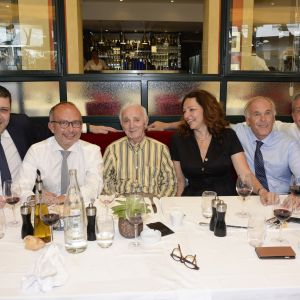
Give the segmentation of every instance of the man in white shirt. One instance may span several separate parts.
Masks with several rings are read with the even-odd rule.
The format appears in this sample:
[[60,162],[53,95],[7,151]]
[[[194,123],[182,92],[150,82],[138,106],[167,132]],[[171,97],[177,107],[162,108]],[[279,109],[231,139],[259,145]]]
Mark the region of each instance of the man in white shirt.
[[45,196],[53,197],[57,197],[59,202],[63,202],[65,198],[65,191],[62,186],[62,175],[63,152],[68,150],[67,163],[68,169],[76,169],[78,182],[84,199],[87,203],[91,198],[96,198],[101,192],[103,185],[102,169],[103,162],[99,146],[80,140],[82,125],[82,118],[80,112],[72,102],[61,102],[53,107],[50,111],[48,127],[54,136],[33,145],[29,149],[23,161],[17,180],[22,190],[22,197],[26,199],[29,196],[33,194],[32,190],[34,186],[36,177],[37,170],[40,171],[44,186]]

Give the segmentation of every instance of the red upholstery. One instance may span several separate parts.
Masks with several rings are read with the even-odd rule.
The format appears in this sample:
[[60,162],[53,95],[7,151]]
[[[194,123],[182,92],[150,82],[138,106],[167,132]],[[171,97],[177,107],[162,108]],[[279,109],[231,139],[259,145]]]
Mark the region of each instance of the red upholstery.
[[[116,140],[126,135],[125,134],[124,132],[111,132],[107,134],[102,134],[84,133],[81,135],[81,139],[97,145],[100,146],[102,154],[104,154],[104,152],[107,146]],[[170,146],[171,138],[175,131],[147,131],[146,135],[159,141],[165,144],[169,147]]]

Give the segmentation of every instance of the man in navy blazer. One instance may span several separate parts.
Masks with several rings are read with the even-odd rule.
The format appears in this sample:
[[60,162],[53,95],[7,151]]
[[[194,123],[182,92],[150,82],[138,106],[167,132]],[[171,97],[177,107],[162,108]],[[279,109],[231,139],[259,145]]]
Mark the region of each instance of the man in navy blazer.
[[17,114],[11,113],[11,93],[5,88],[0,85],[0,128],[1,142],[8,165],[13,180],[17,174],[22,161],[27,151],[31,145],[44,139],[50,136],[50,132],[46,126],[44,127],[33,122],[30,119],[26,114]]

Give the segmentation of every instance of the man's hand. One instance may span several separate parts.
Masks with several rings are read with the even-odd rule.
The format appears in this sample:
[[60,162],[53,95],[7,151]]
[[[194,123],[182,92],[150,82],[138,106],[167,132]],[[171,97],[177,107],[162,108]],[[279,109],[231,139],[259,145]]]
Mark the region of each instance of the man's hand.
[[279,198],[278,195],[275,193],[269,192],[265,189],[263,189],[259,194],[261,203],[264,205],[271,205],[276,203],[276,201],[277,203]]
[[93,125],[89,125],[89,130],[91,133],[100,134],[106,134],[110,132],[119,132],[120,130],[115,129],[115,128],[107,126]]

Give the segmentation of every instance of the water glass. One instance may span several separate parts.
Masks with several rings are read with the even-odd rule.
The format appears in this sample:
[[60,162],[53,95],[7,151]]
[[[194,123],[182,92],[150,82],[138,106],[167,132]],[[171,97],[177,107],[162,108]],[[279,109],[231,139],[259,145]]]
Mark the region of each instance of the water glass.
[[96,232],[97,244],[102,248],[107,248],[111,246],[113,242],[114,236],[114,220],[112,216],[108,214],[99,214],[96,219]]
[[248,232],[247,230],[248,241],[251,246],[256,247],[262,246],[265,238],[266,231],[265,218],[264,216],[254,215],[250,215],[248,221]]
[[211,218],[212,214],[212,200],[216,198],[217,197],[217,193],[213,191],[204,191],[202,194],[201,206],[202,208],[202,215],[206,218]]

